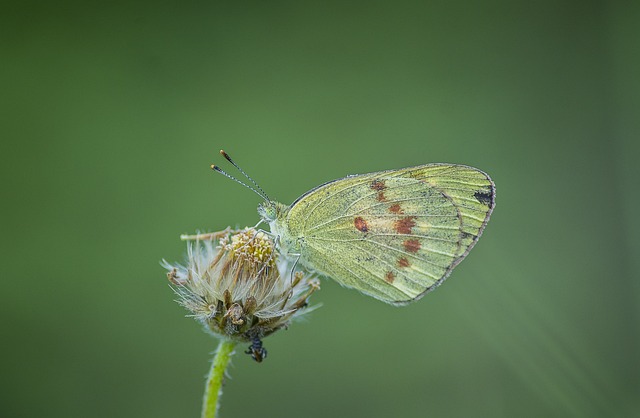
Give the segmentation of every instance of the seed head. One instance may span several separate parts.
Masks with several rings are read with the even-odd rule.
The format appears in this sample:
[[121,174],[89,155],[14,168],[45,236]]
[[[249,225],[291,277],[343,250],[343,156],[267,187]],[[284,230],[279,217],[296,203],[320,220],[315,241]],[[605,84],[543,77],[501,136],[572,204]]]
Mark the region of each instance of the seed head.
[[212,333],[235,340],[252,343],[249,352],[256,361],[261,361],[267,354],[259,340],[288,325],[292,319],[307,310],[309,296],[319,288],[319,281],[299,271],[293,272],[294,260],[280,256],[272,240],[266,233],[250,228],[239,230],[226,230],[219,233],[196,235],[196,239],[188,244],[186,265],[162,263],[168,270],[168,277],[173,289],[179,297],[178,302],[183,306]]

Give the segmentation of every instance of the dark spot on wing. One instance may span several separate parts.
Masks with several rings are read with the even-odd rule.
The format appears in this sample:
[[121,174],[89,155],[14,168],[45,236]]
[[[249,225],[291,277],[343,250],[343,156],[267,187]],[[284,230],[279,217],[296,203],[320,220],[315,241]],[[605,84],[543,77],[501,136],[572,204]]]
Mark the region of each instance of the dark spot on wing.
[[472,240],[476,240],[477,239],[477,235],[476,235],[462,231],[461,231],[459,236],[460,236],[461,241],[462,239],[471,238]]
[[356,217],[354,220],[354,224],[355,228],[362,232],[367,232],[368,230],[368,226],[366,221],[361,217]]
[[385,280],[390,284],[394,282],[395,278],[395,274],[393,272],[389,271],[386,273]]
[[376,199],[380,202],[382,202],[386,201],[386,197],[384,195],[384,191],[386,188],[385,181],[383,180],[376,179],[371,182],[370,189],[378,191],[378,193]]
[[398,260],[398,265],[399,267],[404,268],[409,267],[410,264],[407,258],[403,257],[399,259]]
[[400,205],[396,203],[389,207],[389,210],[391,213],[400,214],[404,213]]
[[417,253],[421,246],[420,242],[416,239],[411,239],[410,240],[406,240],[403,244],[406,251],[412,253]]
[[412,230],[416,223],[415,220],[416,216],[409,216],[394,222],[394,226],[395,230],[400,234],[411,234]]
[[474,196],[479,203],[487,205],[490,209],[493,205],[493,187],[492,187],[488,190],[480,190],[475,193]]

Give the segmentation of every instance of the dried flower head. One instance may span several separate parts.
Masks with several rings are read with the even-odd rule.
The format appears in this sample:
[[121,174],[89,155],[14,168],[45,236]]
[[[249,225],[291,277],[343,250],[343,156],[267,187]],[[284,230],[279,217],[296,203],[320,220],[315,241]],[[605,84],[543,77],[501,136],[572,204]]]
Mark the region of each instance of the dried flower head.
[[163,260],[163,266],[169,270],[168,278],[179,298],[178,302],[183,306],[212,333],[238,341],[251,342],[248,352],[259,363],[266,355],[261,339],[288,325],[292,318],[304,312],[310,295],[319,288],[319,281],[298,271],[293,273],[294,261],[285,257],[280,257],[272,240],[266,233],[250,228],[233,231],[229,229],[216,233],[182,237],[194,240],[188,244],[187,265],[172,265]]

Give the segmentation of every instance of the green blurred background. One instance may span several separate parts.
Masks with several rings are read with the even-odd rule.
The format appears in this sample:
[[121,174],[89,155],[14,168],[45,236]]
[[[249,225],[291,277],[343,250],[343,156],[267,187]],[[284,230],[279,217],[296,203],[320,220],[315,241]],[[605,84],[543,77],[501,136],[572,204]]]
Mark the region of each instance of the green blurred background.
[[181,261],[186,249],[178,234],[256,224],[258,196],[209,170],[210,163],[225,163],[216,152],[223,147],[273,196],[286,204],[317,184],[346,175],[434,162],[456,162],[478,167],[490,173],[497,185],[497,208],[480,243],[441,288],[415,304],[401,308],[390,307],[326,280],[312,301],[324,305],[291,328],[265,340],[270,357],[259,365],[240,352],[230,370],[221,411],[223,417],[567,417],[636,416],[640,415],[638,237],[640,66],[639,3],[630,1],[340,2],[24,2],[4,6],[0,21],[1,45],[2,265],[0,417],[197,417],[210,355],[217,345],[175,302],[159,260]]

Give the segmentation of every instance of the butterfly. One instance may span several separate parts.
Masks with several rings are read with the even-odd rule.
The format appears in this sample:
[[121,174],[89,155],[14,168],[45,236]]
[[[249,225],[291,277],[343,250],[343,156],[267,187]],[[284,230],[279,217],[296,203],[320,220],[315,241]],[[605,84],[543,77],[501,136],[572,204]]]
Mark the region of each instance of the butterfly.
[[227,154],[221,151],[222,155],[244,174],[258,188],[259,192],[225,173],[216,166],[212,168],[250,188],[265,199],[257,208],[261,219],[269,225],[272,234],[276,236],[283,254],[298,257],[298,262],[307,269],[330,278],[343,285],[390,304],[403,305],[419,299],[442,283],[471,250],[482,233],[495,206],[495,185],[487,174],[477,168],[454,164],[427,164],[413,167],[349,176],[325,183],[305,193],[288,206],[271,200],[249,176],[233,162]]

